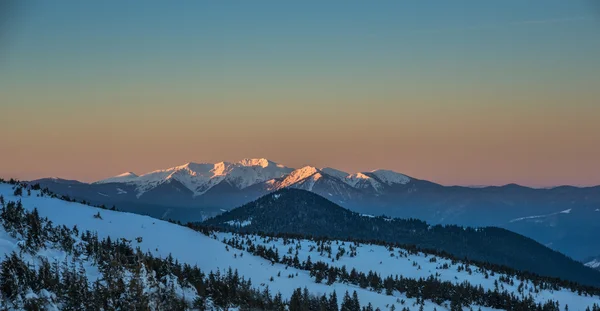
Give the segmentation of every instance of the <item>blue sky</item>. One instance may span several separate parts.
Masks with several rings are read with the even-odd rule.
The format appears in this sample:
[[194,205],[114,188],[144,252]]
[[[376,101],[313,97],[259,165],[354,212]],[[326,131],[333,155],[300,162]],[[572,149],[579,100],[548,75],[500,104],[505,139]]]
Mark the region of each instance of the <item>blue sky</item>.
[[439,65],[430,61],[445,56],[460,64],[484,62],[497,57],[496,65],[529,61],[548,62],[565,60],[572,55],[569,65],[579,64],[584,67],[592,63],[598,49],[598,20],[590,1],[431,1],[345,1],[343,5],[337,2],[305,1],[299,4],[270,1],[248,2],[184,1],[168,6],[163,1],[128,2],[108,0],[95,2],[67,1],[58,2],[32,1],[16,6],[9,38],[9,53],[22,76],[36,70],[54,70],[56,74],[77,75],[79,71],[98,70],[100,75],[113,75],[102,71],[115,70],[127,76],[128,71],[152,74],[173,73],[182,78],[198,75],[198,70],[205,70],[217,76],[245,70],[252,73],[259,68],[266,73],[291,70],[301,75],[314,73],[314,67],[329,69],[337,74],[339,67],[350,66],[357,72],[373,70],[383,71],[391,65],[416,70],[411,64],[399,64],[398,60],[407,60],[426,71]]

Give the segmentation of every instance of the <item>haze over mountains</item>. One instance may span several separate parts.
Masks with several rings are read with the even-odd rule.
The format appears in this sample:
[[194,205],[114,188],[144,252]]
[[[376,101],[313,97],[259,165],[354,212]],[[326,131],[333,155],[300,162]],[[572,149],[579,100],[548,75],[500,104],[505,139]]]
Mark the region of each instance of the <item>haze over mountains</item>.
[[89,184],[58,179],[43,179],[35,181],[55,192],[98,204],[115,205],[121,210],[130,211],[165,219],[169,218],[184,221],[200,221],[251,201],[270,192],[289,187],[311,191],[349,209],[365,214],[419,219],[435,224],[451,224],[475,226],[499,226],[533,238],[541,243],[580,260],[597,255],[600,244],[594,233],[600,229],[600,187],[583,188],[564,186],[547,189],[535,189],[512,184],[504,186],[476,187],[445,186],[388,170],[348,173],[330,167],[320,168],[309,166],[295,169],[264,159],[245,159],[238,162],[192,163],[139,175],[130,172]]

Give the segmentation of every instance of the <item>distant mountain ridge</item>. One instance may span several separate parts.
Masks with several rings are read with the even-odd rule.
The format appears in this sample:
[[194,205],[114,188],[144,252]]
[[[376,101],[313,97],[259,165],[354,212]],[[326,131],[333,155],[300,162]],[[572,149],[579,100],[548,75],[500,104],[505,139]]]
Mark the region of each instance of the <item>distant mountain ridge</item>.
[[202,195],[213,187],[221,182],[226,182],[239,189],[245,188],[254,184],[281,177],[292,172],[294,170],[265,159],[245,159],[234,163],[229,162],[209,163],[195,163],[191,162],[183,165],[162,170],[158,170],[138,176],[133,173],[126,173],[113,177],[95,182],[95,184],[120,183],[135,185],[137,196],[142,196],[145,192],[150,191],[162,184],[171,180],[175,180],[179,182],[196,196]]
[[205,219],[249,202],[268,193],[284,188],[294,188],[307,190],[320,195],[348,209],[365,214],[420,219],[433,224],[452,224],[472,226],[498,226],[522,234],[579,260],[583,260],[598,253],[600,242],[595,236],[600,230],[600,187],[582,187],[562,186],[549,189],[535,189],[513,184],[502,186],[474,187],[446,186],[387,170],[349,173],[329,167],[319,168],[310,166],[294,169],[263,158],[234,162],[204,163],[190,163],[141,175],[129,172],[90,184],[56,179],[43,179],[35,181],[55,192],[97,204],[116,205],[119,209],[165,219],[169,218],[185,222]]

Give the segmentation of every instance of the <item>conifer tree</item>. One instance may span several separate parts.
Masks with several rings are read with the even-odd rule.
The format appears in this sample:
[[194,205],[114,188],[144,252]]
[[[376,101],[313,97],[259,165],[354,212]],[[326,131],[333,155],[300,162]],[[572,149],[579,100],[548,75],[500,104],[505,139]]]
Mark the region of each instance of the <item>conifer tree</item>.
[[349,291],[346,291],[341,305],[340,311],[354,311],[354,305],[353,301],[348,292]]
[[335,290],[330,294],[328,302],[328,306],[327,310],[330,311],[338,311],[339,309],[336,291]]

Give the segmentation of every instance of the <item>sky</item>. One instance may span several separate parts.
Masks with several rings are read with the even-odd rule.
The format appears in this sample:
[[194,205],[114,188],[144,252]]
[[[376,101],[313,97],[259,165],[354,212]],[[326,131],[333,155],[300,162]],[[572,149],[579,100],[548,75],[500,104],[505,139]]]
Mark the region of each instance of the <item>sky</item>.
[[90,182],[132,170],[138,174],[191,162],[235,161],[244,158],[263,157],[291,167],[329,166],[351,172],[385,168],[448,185],[497,185],[513,183],[539,187],[567,184],[580,186],[600,184],[600,5],[595,0],[413,1],[303,1],[295,4],[288,1],[143,1],[48,1],[34,0],[0,4],[0,177],[27,179],[53,176]]

